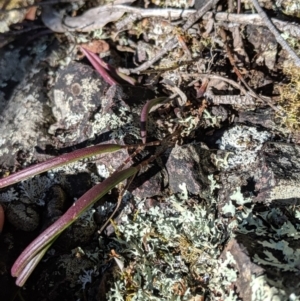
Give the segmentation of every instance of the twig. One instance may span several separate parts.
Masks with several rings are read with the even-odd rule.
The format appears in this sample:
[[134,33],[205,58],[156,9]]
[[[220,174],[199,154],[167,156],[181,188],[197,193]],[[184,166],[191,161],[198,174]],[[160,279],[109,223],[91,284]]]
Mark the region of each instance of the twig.
[[255,106],[256,104],[253,98],[252,98],[248,95],[244,96],[236,95],[217,95],[213,94],[211,90],[210,90],[205,93],[206,98],[213,104],[216,105],[220,105],[220,104],[224,105],[224,104],[228,105],[237,106]]
[[102,232],[107,226],[111,221],[117,212],[121,204],[122,200],[123,197],[125,192],[128,188],[132,182],[135,176],[136,175],[134,175],[127,179],[127,181],[126,186],[122,188],[118,197],[117,203],[115,208],[114,210],[106,221],[101,227],[98,231],[99,234],[103,233]]
[[189,17],[197,12],[196,10],[192,9],[175,9],[171,8],[161,9],[154,8],[154,9],[149,8],[145,9],[138,7],[129,6],[121,4],[117,5],[113,5],[108,8],[109,11],[120,11],[128,13],[130,13],[138,15],[142,17],[160,17],[168,19],[168,18],[175,19],[186,17]]
[[284,38],[283,38],[267,15],[260,6],[257,0],[252,0],[252,2],[259,15],[260,15],[265,24],[269,29],[272,33],[277,41],[282,47],[284,49],[287,51],[289,55],[293,58],[294,62],[297,67],[300,67],[300,59],[293,49],[291,48]]
[[[216,21],[243,24],[248,24],[252,26],[265,26],[265,24],[259,14],[230,14],[222,12],[218,12],[214,17]],[[277,29],[283,32],[285,32],[294,37],[300,37],[300,28],[299,24],[280,20],[275,18],[271,18],[271,21],[276,25]],[[203,18],[205,21],[208,17],[209,18],[207,13]]]
[[190,60],[183,61],[179,61],[175,62],[173,66],[164,68],[156,68],[151,70],[143,71],[139,72],[142,74],[152,74],[157,73],[161,74],[161,73],[178,69],[179,67],[192,64],[197,61],[202,57],[200,56],[196,56],[198,57],[195,57]]
[[135,68],[130,69],[124,68],[119,68],[119,71],[128,75],[132,73],[134,73],[138,74],[142,71],[146,70],[162,57],[169,51],[173,49],[173,48],[177,46],[177,39],[178,38],[174,37],[170,39],[158,53],[151,59],[147,61],[139,66]]
[[247,92],[243,86],[238,83],[234,81],[219,75],[207,74],[203,73],[199,74],[194,73],[196,74],[188,74],[188,77],[195,77],[195,80],[194,80],[188,84],[189,87],[194,85],[196,83],[202,78],[207,79],[217,79],[226,82],[236,88],[240,90],[244,95],[214,95],[211,90],[207,89],[207,90],[204,95],[206,97],[215,105],[226,104],[243,106],[242,105],[252,106],[256,104],[252,96]]
[[238,89],[245,95],[247,95],[248,94],[246,90],[243,86],[236,82],[225,77],[218,75],[202,73],[203,74],[194,73],[196,74],[188,74],[188,76],[192,76],[197,78],[187,85],[190,86],[192,86],[202,78],[205,77],[212,79],[216,79],[221,80],[228,83],[229,84]]
[[251,96],[256,98],[260,100],[264,103],[266,103],[273,109],[280,114],[282,114],[281,110],[274,106],[270,100],[270,99],[265,97],[263,98],[256,93],[247,83],[244,79],[241,73],[237,67],[235,63],[235,58],[234,60],[233,52],[229,46],[228,47],[227,39],[227,35],[224,29],[222,28],[220,28],[220,34],[223,40],[227,55],[232,66],[236,74],[239,79],[245,86],[248,90]]
[[202,17],[203,17],[205,13],[206,13],[212,8],[216,5],[219,0],[208,0],[206,4],[202,6],[202,8],[197,10],[194,14],[192,14],[184,25],[183,27],[183,31],[185,31],[188,29],[196,22]]
[[[166,44],[152,59],[144,63],[138,67],[137,68],[129,69],[120,69],[121,72],[128,74],[132,73],[136,73],[138,74],[142,71],[146,70],[162,57],[164,55],[169,51],[176,47],[178,43],[178,39],[176,37],[172,37]],[[184,25],[183,27],[183,31],[185,31],[188,29],[207,12],[219,1],[217,0],[209,0],[203,7],[192,14]]]
[[177,104],[180,106],[178,107],[183,107],[187,102],[187,97],[183,91],[178,87],[176,85],[172,86],[170,85],[166,85],[166,88],[172,92],[174,94],[172,95],[177,94],[181,100],[177,99]]
[[[171,8],[161,9],[146,9],[119,4],[120,5],[107,5],[106,8],[107,13],[119,11],[133,15],[139,19],[149,17],[158,17],[171,19],[186,18],[192,17],[197,11],[194,9],[175,9]],[[80,16],[74,17],[67,17],[68,23],[72,25],[72,29],[67,27],[62,29],[62,32],[67,31],[80,31],[84,32],[99,29],[97,22],[99,7],[96,7],[88,10]],[[265,24],[262,19],[258,14],[230,14],[222,12],[215,13],[215,20],[218,21],[243,24],[250,24],[256,26],[261,26]],[[300,37],[300,26],[295,23],[287,22],[272,18],[272,21],[278,29],[285,32],[294,37]],[[56,12],[55,9],[48,5],[51,1],[46,1],[48,2],[36,3],[35,6],[40,5],[48,6],[48,11],[49,17]],[[124,25],[124,19],[116,23],[117,27],[117,30],[121,30]],[[90,25],[86,27],[82,25],[85,21],[84,17],[87,12]],[[203,19],[211,18],[210,14],[204,13]],[[62,22],[63,15],[61,15],[56,22]],[[75,2],[78,0],[65,0],[65,2]],[[53,3],[54,3],[60,0],[54,0]],[[24,7],[16,9],[24,9]],[[77,26],[79,22],[81,26]],[[45,14],[44,9],[42,14]]]

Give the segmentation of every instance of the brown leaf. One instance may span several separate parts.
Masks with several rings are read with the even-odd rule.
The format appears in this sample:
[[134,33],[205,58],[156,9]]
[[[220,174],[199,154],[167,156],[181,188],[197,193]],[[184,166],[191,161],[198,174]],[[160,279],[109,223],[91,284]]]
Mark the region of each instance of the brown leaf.
[[34,21],[36,17],[37,10],[37,6],[36,6],[29,8],[27,12],[26,11],[25,19],[27,20]]
[[90,42],[89,43],[81,44],[81,46],[90,51],[96,54],[103,53],[107,52],[109,49],[110,48],[108,43],[103,40],[94,40]]

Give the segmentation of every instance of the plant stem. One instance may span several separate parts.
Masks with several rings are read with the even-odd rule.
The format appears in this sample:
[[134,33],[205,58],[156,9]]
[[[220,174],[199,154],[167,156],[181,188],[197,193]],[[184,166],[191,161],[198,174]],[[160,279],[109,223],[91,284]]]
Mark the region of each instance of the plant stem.
[[[52,243],[55,238],[74,222],[75,222],[82,213],[89,207],[105,195],[105,194],[119,183],[133,175],[139,171],[139,167],[129,167],[129,168],[113,174],[101,183],[92,188],[81,197],[68,209],[66,213],[62,216],[43,232],[32,242],[27,247],[21,254],[15,262],[11,270],[12,277],[18,277],[26,275],[27,278],[32,271],[34,267],[32,260],[34,258],[50,244]],[[29,263],[29,268],[26,267]]]
[[97,145],[90,147],[73,151],[73,152],[62,155],[31,166],[20,171],[7,177],[0,179],[0,188],[3,188],[21,181],[33,176],[40,174],[51,169],[65,165],[76,161],[82,159],[96,155],[109,152],[114,152],[122,149],[127,148],[127,146],[115,144],[105,144],[101,145]]
[[300,58],[281,35],[280,33],[274,25],[267,15],[260,6],[257,0],[252,0],[252,2],[255,8],[267,27],[273,34],[278,43],[282,46],[283,50],[284,48],[292,58],[294,62],[297,67],[300,67]]

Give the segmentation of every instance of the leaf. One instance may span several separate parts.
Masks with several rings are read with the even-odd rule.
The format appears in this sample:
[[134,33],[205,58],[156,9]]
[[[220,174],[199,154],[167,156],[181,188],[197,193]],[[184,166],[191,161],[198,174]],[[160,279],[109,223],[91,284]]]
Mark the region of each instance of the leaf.
[[119,183],[133,175],[139,171],[139,167],[130,167],[126,169],[115,173],[101,183],[92,188],[81,197],[68,209],[66,213],[57,220],[49,227],[44,231],[32,242],[27,247],[21,254],[15,262],[11,270],[11,275],[18,278],[16,282],[17,285],[23,285],[37,264],[41,259],[45,252],[45,248],[48,248],[59,235],[68,227],[77,220],[80,215],[89,207],[104,196],[109,191]]
[[65,165],[76,161],[82,159],[95,155],[104,153],[117,151],[127,147],[125,146],[114,144],[104,144],[102,145],[97,145],[74,151],[48,160],[44,162],[39,163],[24,169],[7,177],[0,179],[0,188],[3,188],[21,181],[33,176],[40,174],[51,169]]
[[107,83],[111,85],[115,85],[119,83],[110,75],[114,75],[114,76],[124,80],[131,84],[131,85],[135,85],[136,81],[135,79],[121,72],[117,69],[106,63],[97,55],[91,51],[83,47],[80,47],[82,51],[86,56],[90,62],[93,66]]
[[88,59],[95,69],[102,77],[108,84],[112,86],[117,84],[117,83],[110,75],[107,71],[109,68],[108,64],[105,64],[97,55],[92,52],[88,50],[83,47],[80,47],[82,51]]
[[146,143],[147,131],[147,123],[148,115],[152,107],[153,107],[156,105],[161,103],[166,100],[166,97],[159,97],[148,101],[143,107],[141,114],[141,119],[140,117],[141,125],[141,136],[143,143]]
[[82,32],[89,32],[103,27],[108,23],[116,21],[122,17],[125,11],[113,11],[109,8],[112,8],[114,4],[119,4],[124,2],[129,3],[136,1],[134,0],[130,0],[122,1],[118,0],[106,5],[102,5],[88,10],[80,16],[75,17],[65,16],[64,13],[56,11],[54,7],[48,6],[44,6],[42,13],[42,20],[46,26],[55,32],[77,31]]

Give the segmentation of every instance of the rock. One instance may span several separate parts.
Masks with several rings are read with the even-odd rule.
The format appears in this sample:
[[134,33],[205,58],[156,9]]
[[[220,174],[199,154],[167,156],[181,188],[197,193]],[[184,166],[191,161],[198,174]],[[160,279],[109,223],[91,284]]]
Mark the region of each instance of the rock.
[[235,268],[238,272],[238,278],[235,283],[239,297],[244,301],[252,301],[252,290],[251,283],[253,275],[258,276],[264,274],[264,269],[252,262],[247,251],[244,246],[240,243],[233,237],[227,244],[221,255],[221,259],[225,260],[227,251],[231,253],[236,263]]
[[65,68],[58,71],[55,85],[54,85],[52,97],[53,101],[53,114],[56,119],[56,123],[52,125],[49,130],[49,133],[53,135],[56,134],[57,130],[65,131],[64,138],[64,142],[72,143],[77,143],[89,138],[94,137],[95,133],[92,128],[89,121],[94,117],[94,115],[103,105],[105,93],[109,87],[107,83],[102,79],[99,76],[93,68],[76,62],[71,62]]
[[161,196],[163,192],[163,188],[165,187],[165,180],[167,180],[167,174],[165,169],[160,169],[156,166],[154,165],[150,165],[135,179],[133,181],[131,187],[132,185],[132,194],[136,197],[140,198],[141,199],[156,196]]
[[262,167],[258,169],[255,178],[256,181],[255,190],[259,193],[254,200],[257,202],[261,202],[269,204],[275,200],[284,200],[288,204],[296,203],[300,201],[300,146],[296,145],[281,143],[271,143],[266,145],[262,152],[263,158],[262,163]]
[[47,133],[48,124],[53,120],[51,109],[48,100],[46,86],[48,66],[43,62],[55,56],[54,52],[60,48],[55,42],[51,47],[47,47],[46,41],[42,38],[31,47],[14,47],[14,45],[10,45],[6,48],[0,49],[0,84],[1,88],[0,95],[0,130],[1,134],[0,143],[0,163],[5,162],[6,166],[15,165],[16,154],[21,151],[28,155],[28,161],[30,161],[37,145],[41,146],[49,140]]
[[[237,125],[224,132],[224,133],[220,140],[217,141],[220,150],[224,151],[225,155],[224,157],[224,161],[219,164],[220,168],[227,170],[237,169],[246,171],[251,169],[251,165],[255,165],[257,163],[259,150],[262,148],[264,142],[270,138],[270,134],[265,131],[258,131],[257,128],[243,125]],[[217,156],[215,160],[218,160]]]
[[216,171],[216,169],[210,161],[210,152],[204,144],[198,143],[196,144],[192,144],[180,146],[177,145],[173,148],[168,156],[166,164],[169,180],[169,187],[173,193],[181,192],[180,186],[184,183],[187,185],[187,189],[190,193],[195,194],[199,194],[202,189],[208,187],[209,183],[207,179],[207,175],[212,173]]
[[6,215],[9,222],[18,229],[27,232],[35,230],[38,226],[40,221],[40,217],[36,207],[37,206],[33,205],[26,204],[27,200],[24,200],[24,202],[20,201],[15,201],[9,204],[8,209],[7,207]]

